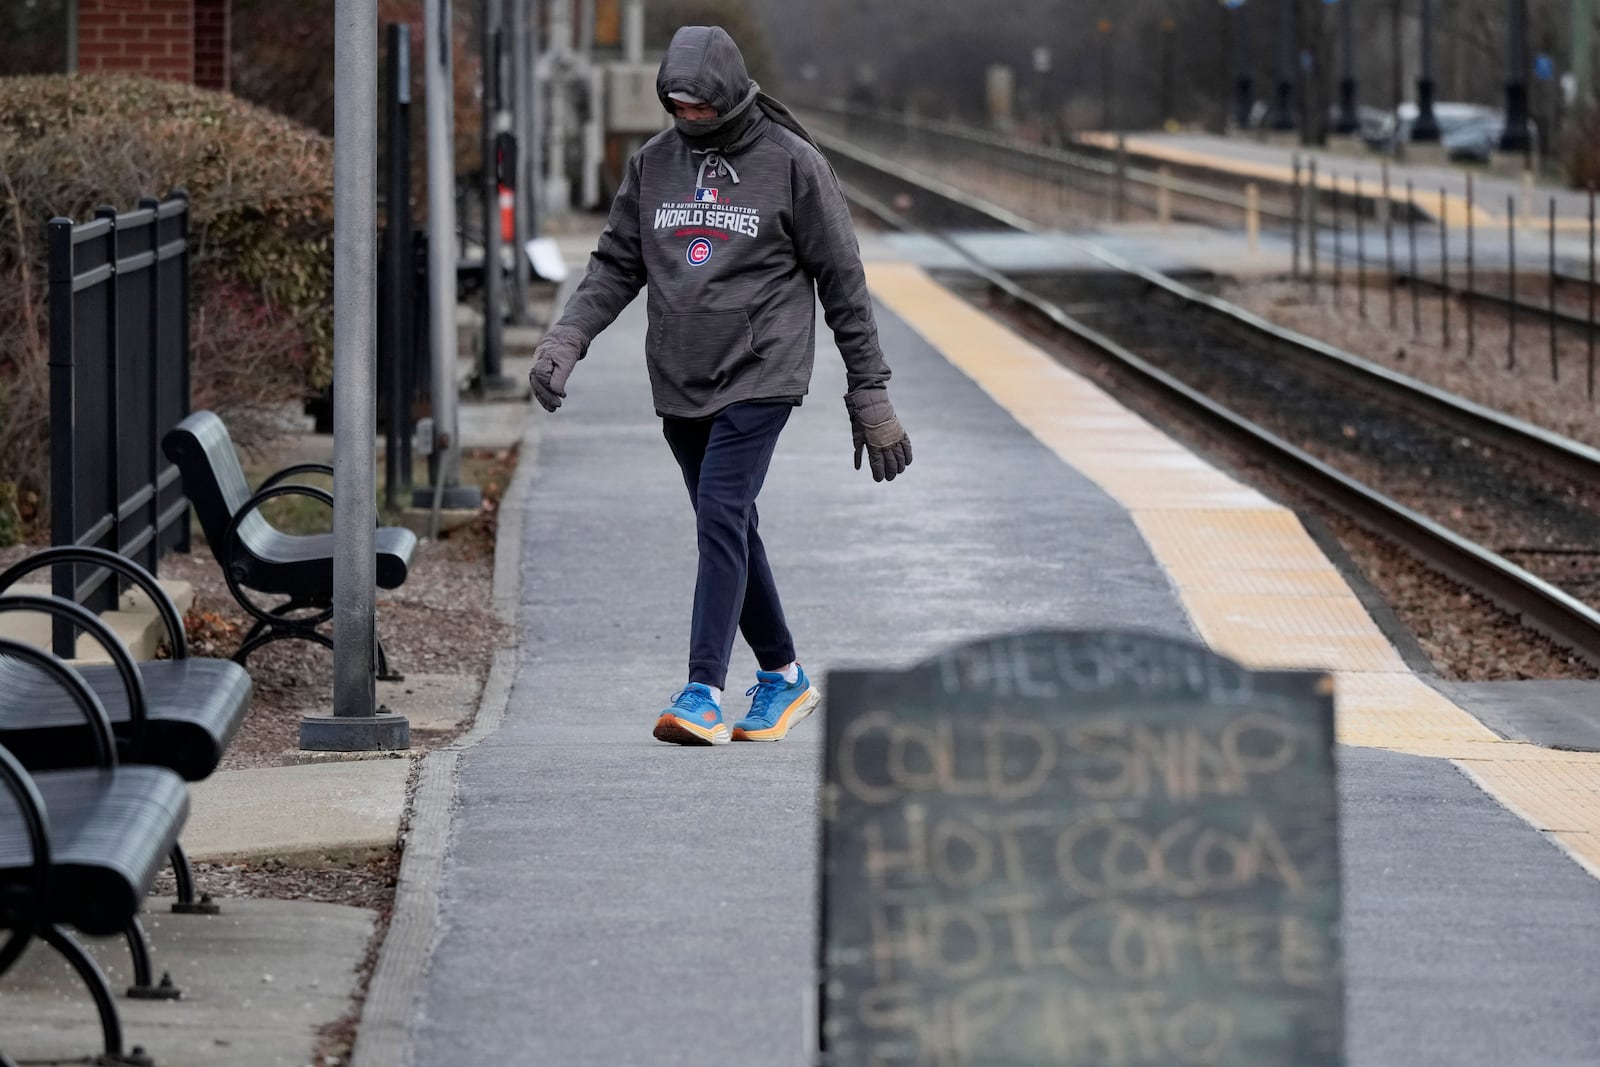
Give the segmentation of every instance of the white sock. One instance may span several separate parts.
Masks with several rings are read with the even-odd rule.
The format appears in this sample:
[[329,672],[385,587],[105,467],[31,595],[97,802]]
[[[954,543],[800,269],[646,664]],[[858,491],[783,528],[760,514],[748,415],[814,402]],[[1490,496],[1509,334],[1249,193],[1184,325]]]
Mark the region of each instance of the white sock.
[[720,708],[723,691],[721,688],[703,685],[709,692],[714,703]]
[[799,666],[797,662],[793,662],[780,671],[785,680],[786,684],[793,685],[798,681],[799,675]]

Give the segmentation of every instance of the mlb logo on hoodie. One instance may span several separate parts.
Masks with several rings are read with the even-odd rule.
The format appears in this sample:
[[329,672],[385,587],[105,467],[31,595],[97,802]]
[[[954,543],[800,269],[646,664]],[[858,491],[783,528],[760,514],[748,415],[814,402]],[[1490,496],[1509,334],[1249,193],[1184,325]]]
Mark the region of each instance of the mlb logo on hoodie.
[[706,188],[702,187],[695,190],[695,201],[701,203],[718,203],[718,190],[714,188]]

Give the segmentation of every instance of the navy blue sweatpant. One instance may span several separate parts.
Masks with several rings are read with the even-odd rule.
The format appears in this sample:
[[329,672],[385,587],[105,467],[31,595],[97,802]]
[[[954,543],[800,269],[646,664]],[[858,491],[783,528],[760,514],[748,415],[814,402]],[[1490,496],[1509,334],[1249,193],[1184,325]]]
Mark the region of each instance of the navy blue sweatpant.
[[788,403],[739,403],[706,420],[664,418],[663,433],[681,469],[697,518],[699,561],[691,626],[689,680],[724,689],[736,629],[744,635],[762,669],[777,670],[794,661],[796,654],[758,529],[757,500],[780,434],[793,408]]

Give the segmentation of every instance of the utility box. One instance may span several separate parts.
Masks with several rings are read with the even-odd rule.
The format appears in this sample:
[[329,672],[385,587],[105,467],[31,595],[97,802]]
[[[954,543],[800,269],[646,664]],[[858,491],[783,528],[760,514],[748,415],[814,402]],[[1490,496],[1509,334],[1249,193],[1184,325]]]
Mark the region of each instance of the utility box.
[[607,135],[653,135],[668,127],[670,117],[660,102],[656,92],[657,65],[615,63],[607,65],[605,90],[606,106],[605,114]]

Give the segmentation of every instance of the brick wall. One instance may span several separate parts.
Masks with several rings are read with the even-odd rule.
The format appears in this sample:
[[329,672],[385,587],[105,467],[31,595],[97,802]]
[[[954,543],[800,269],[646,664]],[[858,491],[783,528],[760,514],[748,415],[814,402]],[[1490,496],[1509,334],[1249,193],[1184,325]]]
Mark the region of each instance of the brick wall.
[[227,91],[231,88],[230,46],[231,40],[230,14],[231,0],[194,0],[194,32],[195,84],[204,88]]
[[195,0],[78,0],[78,70],[83,71],[110,71],[135,73],[193,83],[196,75],[196,51]]

